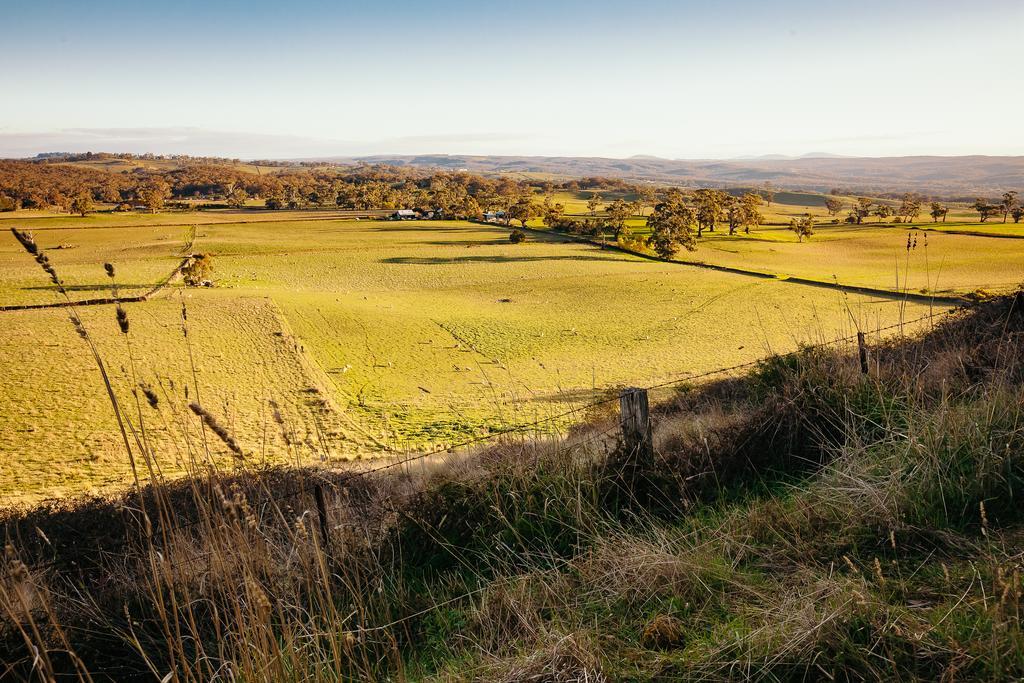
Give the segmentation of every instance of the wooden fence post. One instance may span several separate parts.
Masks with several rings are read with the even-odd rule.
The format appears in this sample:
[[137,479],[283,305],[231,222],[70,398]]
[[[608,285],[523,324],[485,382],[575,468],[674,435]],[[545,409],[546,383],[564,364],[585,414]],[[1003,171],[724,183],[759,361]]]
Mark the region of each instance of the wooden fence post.
[[866,345],[864,332],[858,332],[857,337],[860,365],[862,374],[868,374],[869,370],[868,363],[868,353]]
[[648,394],[646,389],[636,388],[626,388],[620,395],[620,421],[626,453],[625,465],[634,466],[653,463],[654,457],[652,431],[649,410]]
[[318,514],[319,527],[323,549],[326,557],[330,558],[330,541],[326,506],[324,496],[322,483],[316,482],[314,490],[314,496]]

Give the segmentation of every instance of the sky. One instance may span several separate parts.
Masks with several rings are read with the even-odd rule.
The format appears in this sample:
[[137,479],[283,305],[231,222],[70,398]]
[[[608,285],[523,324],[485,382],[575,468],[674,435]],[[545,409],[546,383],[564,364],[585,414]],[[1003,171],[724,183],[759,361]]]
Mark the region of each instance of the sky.
[[1024,106],[1024,0],[721,0],[543,1],[530,0],[208,1],[0,0],[0,156],[17,157],[50,151],[116,151],[274,158],[426,153],[628,157],[641,154],[672,158],[729,158],[773,154],[831,153],[855,156],[1024,154],[1020,122]]

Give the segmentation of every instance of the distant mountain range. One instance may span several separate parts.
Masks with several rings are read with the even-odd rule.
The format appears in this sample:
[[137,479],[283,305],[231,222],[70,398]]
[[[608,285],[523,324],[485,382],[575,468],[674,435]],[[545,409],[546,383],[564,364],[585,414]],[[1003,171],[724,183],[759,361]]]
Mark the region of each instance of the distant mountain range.
[[980,196],[992,197],[1008,190],[1024,191],[1024,156],[967,156],[849,157],[820,153],[795,158],[773,155],[765,157],[718,160],[674,160],[639,154],[627,159],[591,157],[487,156],[431,154],[427,155],[379,155],[360,157],[333,157],[331,161],[356,161],[471,171],[481,173],[520,173],[568,176],[600,176],[692,186],[724,187],[773,185],[780,188],[826,192],[836,187],[846,193],[882,194],[912,191],[949,199],[965,199]]

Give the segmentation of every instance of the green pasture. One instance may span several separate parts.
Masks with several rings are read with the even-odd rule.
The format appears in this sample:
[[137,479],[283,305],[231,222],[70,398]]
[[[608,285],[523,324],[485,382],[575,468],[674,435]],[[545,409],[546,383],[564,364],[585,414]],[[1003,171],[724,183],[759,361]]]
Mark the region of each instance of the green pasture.
[[[525,244],[509,244],[507,228],[463,222],[310,220],[287,215],[276,221],[199,224],[194,250],[214,255],[216,288],[183,290],[177,283],[149,301],[126,306],[132,324],[128,338],[119,333],[111,305],[80,309],[127,415],[156,447],[161,468],[170,474],[205,456],[201,433],[185,402],[197,399],[231,431],[251,461],[338,460],[441,445],[570,410],[618,386],[657,383],[851,333],[857,325],[869,330],[927,314],[928,305],[647,260],[554,235],[532,233]],[[108,401],[87,345],[74,333],[63,308],[0,312],[0,360],[0,503],[122,486],[132,476]],[[177,225],[90,222],[76,217],[49,218],[35,235],[77,300],[104,294],[110,286],[101,264],[112,261],[123,292],[140,292],[166,276],[179,259],[188,226],[198,223],[205,213],[181,216]],[[702,250],[723,249],[728,244],[749,244],[749,256],[726,253],[753,263],[777,247],[827,280],[833,268],[816,249],[859,251],[879,249],[879,274],[891,272],[889,244],[823,234],[808,243],[709,240]],[[54,302],[60,299],[43,274],[6,231],[0,238],[0,304]],[[156,411],[132,394],[141,382],[157,388],[162,400]],[[233,460],[214,442],[215,465],[229,468]],[[188,338],[182,334],[181,303],[187,305]],[[1013,241],[963,237],[980,245]],[[274,420],[270,399],[277,404],[283,425]]]
[[[996,239],[939,231],[923,230],[916,226],[851,226],[817,225],[814,236],[800,243],[793,232],[783,228],[762,228],[751,233],[730,236],[720,227],[713,233],[705,233],[694,252],[680,251],[676,259],[751,270],[785,277],[796,277],[917,294],[962,295],[978,291],[997,292],[1012,289],[1024,283],[1024,242],[1011,239]],[[636,235],[646,234],[644,227],[637,227]]]
[[[786,226],[791,219],[811,214],[818,222],[826,224],[843,222],[850,208],[857,201],[855,196],[839,196],[845,207],[835,216],[830,216],[825,206],[826,195],[814,193],[777,190],[771,204],[763,203],[760,208],[766,226],[779,225]],[[618,198],[631,202],[637,198],[634,192],[597,190],[563,191],[552,193],[551,200],[563,205],[567,214],[583,217],[592,215],[586,204],[594,194],[600,195],[602,202],[597,215],[601,215],[604,206]],[[969,225],[982,228],[981,232],[998,233],[1000,229],[1014,230],[1012,222],[1007,224],[988,222],[984,224],[977,223],[977,213],[965,205],[942,203],[950,209],[946,223],[937,223],[933,227],[950,230],[954,225]],[[889,218],[882,223],[872,214],[866,221],[864,225],[891,225],[893,219]],[[928,213],[930,207],[925,201],[922,205],[921,223],[931,225]],[[876,204],[882,203],[895,208],[900,202],[893,200],[876,200]],[[636,216],[635,225],[643,225],[642,217]],[[651,212],[648,207],[644,213]]]

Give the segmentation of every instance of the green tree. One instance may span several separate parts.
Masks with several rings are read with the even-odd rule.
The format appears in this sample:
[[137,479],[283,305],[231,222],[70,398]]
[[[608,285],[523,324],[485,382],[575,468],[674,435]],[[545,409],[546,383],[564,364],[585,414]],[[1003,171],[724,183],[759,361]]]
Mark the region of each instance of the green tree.
[[825,206],[830,216],[834,217],[841,211],[844,206],[844,202],[839,198],[835,196],[830,196],[825,199]]
[[229,195],[228,200],[229,204],[234,207],[239,209],[244,207],[248,198],[248,194],[244,188],[240,186],[234,187]]
[[760,225],[763,220],[763,216],[760,212],[759,208],[762,203],[762,199],[761,195],[751,192],[747,192],[742,196],[741,201],[743,214],[742,217],[742,223],[745,233],[749,234],[751,228]]
[[723,217],[723,210],[728,197],[724,192],[712,189],[698,189],[693,194],[693,199],[696,211],[697,237],[701,237],[704,230],[714,231],[716,223],[721,221]]
[[591,216],[595,216],[602,202],[602,196],[598,193],[593,193],[588,201],[586,205],[589,212]]
[[802,242],[805,237],[810,238],[814,233],[814,224],[813,217],[809,212],[799,219],[793,218],[790,222],[790,229],[795,232],[798,238],[798,242]]
[[78,213],[84,218],[94,207],[92,193],[83,190],[76,194],[71,203],[71,212]]
[[885,219],[891,217],[893,214],[893,209],[889,205],[883,204],[879,204],[874,210],[874,214],[879,220],[879,222],[884,222]]
[[458,209],[458,214],[465,218],[478,220],[482,218],[483,212],[479,203],[473,196],[466,194],[463,198],[461,205]]
[[1001,205],[990,204],[986,199],[979,198],[974,202],[973,207],[979,214],[980,222],[984,223],[990,218],[998,213],[1001,209]]
[[775,191],[772,187],[770,182],[765,182],[760,192],[761,195],[764,199],[769,209],[775,197]]
[[864,218],[868,217],[871,212],[871,207],[874,202],[868,198],[862,197],[857,199],[850,212],[850,219],[857,224],[862,224]]
[[1011,210],[1010,214],[1013,219],[1014,223],[1019,223],[1024,216],[1024,206],[1020,206],[1018,205]]
[[647,185],[639,185],[636,189],[637,202],[639,206],[639,215],[644,217],[646,207],[653,207],[656,200],[656,192],[654,187]]
[[916,220],[921,210],[921,201],[919,197],[912,193],[905,193],[901,199],[901,203],[897,210],[897,214],[904,219],[904,222],[912,222]]
[[611,228],[616,239],[628,232],[626,225],[626,221],[632,214],[632,207],[622,199],[616,199],[606,207],[606,212],[608,216],[608,223]]
[[696,240],[693,230],[696,217],[693,208],[687,205],[683,196],[677,192],[672,194],[663,202],[658,204],[647,220],[647,225],[652,231],[646,241],[661,258],[671,258],[682,248],[692,251],[696,249]]
[[933,219],[933,222],[937,222],[941,218],[944,223],[949,210],[949,209],[936,202],[932,202],[930,206],[930,214]]
[[550,228],[556,229],[564,227],[564,205],[560,203],[555,203],[546,205],[542,215],[542,219],[545,225]]
[[164,207],[166,198],[169,194],[169,188],[163,181],[158,179],[147,183],[138,190],[138,197],[141,203],[152,212],[155,213]]
[[524,197],[520,199],[509,208],[506,215],[508,220],[518,220],[524,228],[529,220],[540,215],[537,205],[528,197]]
[[1018,204],[1017,191],[1008,191],[1003,194],[1000,204],[1003,214],[1003,223],[1006,223],[1007,217]]

